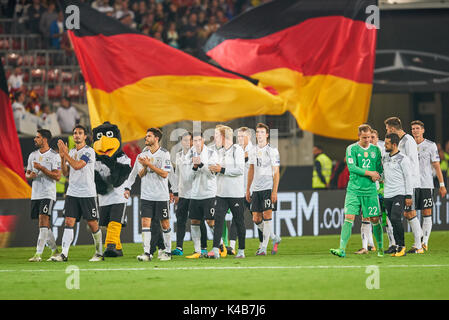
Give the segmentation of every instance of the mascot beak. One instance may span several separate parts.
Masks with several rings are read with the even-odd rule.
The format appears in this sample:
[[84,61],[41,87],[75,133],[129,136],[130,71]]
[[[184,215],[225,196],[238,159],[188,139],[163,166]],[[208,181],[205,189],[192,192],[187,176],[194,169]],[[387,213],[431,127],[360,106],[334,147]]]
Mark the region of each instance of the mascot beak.
[[97,154],[102,155],[106,155],[110,157],[112,157],[119,148],[120,146],[120,142],[118,139],[114,137],[110,138],[106,136],[102,136],[99,140],[95,141],[94,145],[94,149]]

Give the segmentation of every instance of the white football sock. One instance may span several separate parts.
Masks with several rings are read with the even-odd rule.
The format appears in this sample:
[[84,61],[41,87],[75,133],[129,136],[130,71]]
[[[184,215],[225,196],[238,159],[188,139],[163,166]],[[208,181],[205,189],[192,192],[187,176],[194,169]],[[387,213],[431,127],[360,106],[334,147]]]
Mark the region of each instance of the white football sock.
[[73,240],[74,235],[74,231],[73,228],[66,227],[65,229],[64,227],[64,231],[62,239],[62,255],[63,253],[65,257],[68,257],[68,253],[70,248],[70,246]]
[[53,233],[51,228],[48,228],[47,239],[47,243],[50,248],[51,248],[52,252],[55,252],[57,249],[56,241]]
[[368,231],[368,239],[367,237],[368,242],[368,246],[375,247],[374,243],[372,227],[371,222],[368,225],[369,227],[367,231]]
[[98,228],[97,232],[93,233],[92,234],[92,235],[94,242],[95,249],[97,254],[102,255],[102,233],[100,228]]
[[362,222],[361,227],[362,249],[363,248],[367,250],[368,249],[368,245],[369,229],[371,227],[369,223]]
[[163,237],[164,243],[166,248],[165,249],[166,252],[171,253],[171,228],[170,228],[166,230],[163,230]]
[[414,244],[415,248],[420,249],[422,248],[421,238],[422,236],[422,231],[420,223],[417,217],[415,215],[415,217],[408,221],[412,230],[414,237]]
[[423,243],[428,246],[428,242],[432,228],[433,223],[431,214],[430,216],[423,216],[422,230],[423,234]]
[[263,242],[262,247],[266,250],[270,239],[271,231],[271,227],[272,221],[271,219],[269,220],[264,220],[263,225],[264,223],[263,232]]
[[396,244],[393,232],[393,228],[391,223],[388,217],[386,219],[387,224],[386,228],[386,232],[389,240],[389,247],[394,246],[396,246]]
[[150,254],[151,235],[151,228],[142,228],[142,236],[144,253]]
[[39,230],[38,241],[37,239],[36,254],[37,254],[41,255],[45,247],[45,245],[48,235],[48,228],[46,227],[40,227]]
[[191,235],[194,247],[194,251],[197,253],[201,253],[201,234],[200,225],[196,225],[192,224],[191,227]]
[[236,240],[230,240],[230,247],[234,250],[235,250]]

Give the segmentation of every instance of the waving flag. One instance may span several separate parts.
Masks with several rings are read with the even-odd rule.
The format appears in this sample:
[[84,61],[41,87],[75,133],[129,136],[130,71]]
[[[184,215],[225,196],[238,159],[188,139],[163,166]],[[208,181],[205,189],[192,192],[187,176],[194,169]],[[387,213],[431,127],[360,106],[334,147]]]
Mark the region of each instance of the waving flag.
[[87,86],[87,97],[92,128],[106,121],[117,124],[122,132],[123,142],[142,138],[149,127],[156,127],[183,120],[224,121],[235,118],[261,114],[281,114],[285,112],[286,105],[282,99],[245,78],[204,62],[134,30],[78,1],[62,1],[64,12],[68,6],[75,5],[79,8],[80,28],[68,31]]
[[240,15],[219,29],[208,41],[205,46],[206,53],[223,67],[259,79],[264,86],[271,87],[282,97],[288,101],[288,109],[296,118],[300,127],[313,133],[334,138],[353,139],[357,137],[357,126],[367,121],[372,89],[373,70],[375,61],[376,29],[366,23],[371,12],[369,6],[378,3],[374,0],[278,0],[267,3]]
[[[7,83],[3,66],[0,62],[0,119],[2,119],[2,123],[0,127],[0,199],[31,198],[31,188],[27,182],[25,176],[21,149],[17,133],[10,99],[9,98]],[[0,226],[2,220],[0,219]]]

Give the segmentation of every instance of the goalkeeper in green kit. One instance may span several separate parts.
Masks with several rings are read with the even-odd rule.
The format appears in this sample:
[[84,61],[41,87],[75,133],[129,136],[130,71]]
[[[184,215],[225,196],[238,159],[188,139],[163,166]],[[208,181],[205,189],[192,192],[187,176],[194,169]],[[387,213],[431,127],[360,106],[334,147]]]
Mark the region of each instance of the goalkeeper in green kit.
[[376,185],[376,181],[380,180],[380,176],[383,171],[381,160],[381,152],[379,147],[370,144],[372,128],[368,124],[364,124],[358,127],[359,141],[347,147],[346,152],[346,160],[350,176],[346,192],[344,211],[345,217],[341,232],[340,245],[339,249],[330,249],[331,254],[341,257],[345,257],[345,252],[346,246],[351,235],[353,223],[356,215],[362,212],[363,218],[369,218],[373,226],[373,232],[379,249],[378,256],[383,256],[383,235],[382,228],[379,217],[381,214],[381,210]]

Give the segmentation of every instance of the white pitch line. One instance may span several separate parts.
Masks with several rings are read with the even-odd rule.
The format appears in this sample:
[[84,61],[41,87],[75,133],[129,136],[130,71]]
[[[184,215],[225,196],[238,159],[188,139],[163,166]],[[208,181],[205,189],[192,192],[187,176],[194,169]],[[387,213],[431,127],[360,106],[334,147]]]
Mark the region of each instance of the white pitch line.
[[[371,265],[350,265],[348,266],[322,265],[316,266],[249,266],[237,267],[233,266],[225,267],[212,266],[208,267],[175,267],[171,268],[167,267],[135,268],[96,268],[78,269],[81,271],[102,271],[100,272],[109,271],[165,271],[188,270],[236,270],[259,269],[356,269],[365,268]],[[442,268],[449,267],[449,265],[378,265],[374,265],[380,268]],[[65,269],[24,269],[16,270],[0,269],[0,273],[15,272],[65,272]],[[70,264],[66,265],[70,267]]]

